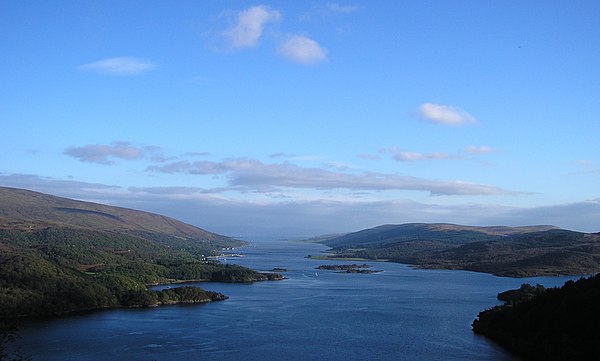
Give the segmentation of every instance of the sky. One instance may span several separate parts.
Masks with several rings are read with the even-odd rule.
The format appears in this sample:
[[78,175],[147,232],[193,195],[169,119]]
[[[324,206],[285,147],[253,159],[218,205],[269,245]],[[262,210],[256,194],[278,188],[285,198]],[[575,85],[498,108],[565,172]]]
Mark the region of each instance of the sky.
[[585,232],[600,232],[600,22],[600,1],[362,1],[350,2],[300,1],[0,1],[0,186],[23,188],[66,197],[160,213],[217,233],[238,237],[303,237],[355,231],[383,224],[415,222],[442,222],[472,225],[519,225],[548,224]]

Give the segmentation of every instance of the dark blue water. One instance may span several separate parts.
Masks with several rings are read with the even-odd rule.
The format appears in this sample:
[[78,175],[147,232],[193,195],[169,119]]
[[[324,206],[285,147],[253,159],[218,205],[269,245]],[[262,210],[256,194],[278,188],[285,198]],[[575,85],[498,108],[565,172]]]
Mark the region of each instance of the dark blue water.
[[553,286],[562,285],[568,277],[550,277],[523,279],[500,278],[485,274],[459,271],[415,270],[405,265],[390,263],[369,263],[385,272],[374,274],[341,274],[313,269],[319,265],[344,262],[308,260],[306,254],[317,254],[326,248],[320,245],[290,242],[258,242],[239,251],[246,257],[226,260],[264,271],[277,267],[288,268],[285,281],[244,284],[201,283],[202,288],[218,291],[231,297],[227,301],[201,305],[168,306],[151,309],[120,309],[40,321],[30,321],[21,327],[21,348],[35,360],[339,360],[516,360],[485,338],[473,334],[469,326],[479,311],[497,304],[496,294],[526,282]]

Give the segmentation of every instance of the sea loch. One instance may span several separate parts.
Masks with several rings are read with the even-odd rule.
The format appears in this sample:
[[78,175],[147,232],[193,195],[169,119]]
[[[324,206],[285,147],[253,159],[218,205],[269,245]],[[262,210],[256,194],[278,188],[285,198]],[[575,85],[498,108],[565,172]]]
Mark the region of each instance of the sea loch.
[[546,277],[522,279],[501,278],[486,274],[458,271],[432,270],[416,270],[405,265],[390,263],[370,263],[385,272],[373,274],[342,274],[315,268],[322,264],[345,263],[305,259],[306,254],[317,254],[327,248],[321,245],[295,242],[254,242],[251,246],[236,250],[244,257],[225,260],[267,272],[278,266],[287,269],[285,281],[243,284],[203,283],[199,287],[224,293],[230,297],[227,301],[198,305],[167,306],[150,309],[118,309],[44,320],[29,321],[21,326],[19,345],[23,351],[35,360],[208,360],[516,360],[485,338],[472,334],[470,324],[479,311],[497,304],[496,294],[525,282],[542,284],[548,287],[561,285],[571,277]]

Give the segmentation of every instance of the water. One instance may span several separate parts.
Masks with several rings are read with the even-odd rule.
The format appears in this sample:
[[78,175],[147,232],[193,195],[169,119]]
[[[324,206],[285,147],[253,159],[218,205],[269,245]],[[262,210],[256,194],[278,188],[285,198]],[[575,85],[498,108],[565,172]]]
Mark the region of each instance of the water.
[[226,260],[266,272],[275,267],[287,268],[284,281],[243,284],[202,283],[198,286],[227,294],[230,300],[208,304],[168,306],[151,309],[120,309],[52,319],[29,321],[21,326],[20,348],[35,360],[270,360],[516,360],[485,338],[473,334],[469,326],[479,311],[499,303],[495,298],[498,292],[517,287],[524,282],[543,284],[548,287],[562,285],[569,277],[547,277],[524,279],[501,278],[474,272],[434,270],[415,270],[402,264],[369,262],[374,268],[385,272],[374,274],[341,274],[315,269],[318,265],[344,262],[308,260],[306,254],[316,254],[327,248],[316,244],[288,242],[258,242],[239,251],[246,257]]

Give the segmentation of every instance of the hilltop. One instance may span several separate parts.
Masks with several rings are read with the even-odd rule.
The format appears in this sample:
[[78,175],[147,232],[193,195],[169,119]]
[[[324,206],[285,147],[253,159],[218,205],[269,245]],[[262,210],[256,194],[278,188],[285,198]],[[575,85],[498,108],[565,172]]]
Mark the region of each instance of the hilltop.
[[575,232],[548,225],[540,225],[520,227],[507,227],[503,226],[481,227],[439,223],[411,223],[396,225],[385,225],[323,240],[320,242],[332,247],[330,258],[360,258],[372,260],[384,260],[415,265],[422,268],[457,269],[491,273],[501,276],[520,277],[547,275],[571,275],[592,274],[600,272],[600,234]]
[[233,282],[247,282],[281,278],[274,274],[261,274],[241,266],[220,264],[207,258],[221,252],[222,247],[235,247],[243,245],[242,241],[212,233],[168,217],[141,211],[63,198],[21,189],[0,187],[0,317],[10,317],[69,313],[75,311],[124,306],[149,306],[182,302],[203,302],[226,299],[225,296],[197,289],[179,294],[171,291],[150,292],[147,285],[193,280]]

